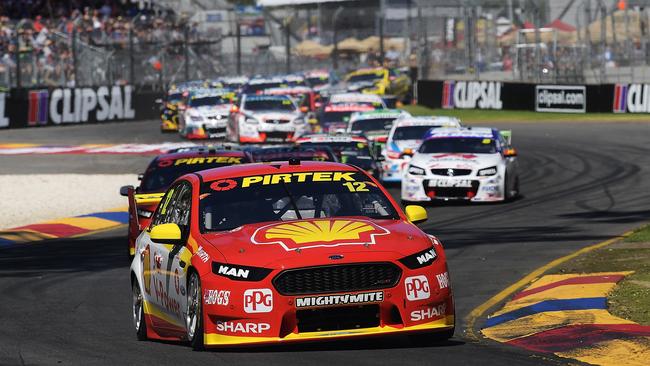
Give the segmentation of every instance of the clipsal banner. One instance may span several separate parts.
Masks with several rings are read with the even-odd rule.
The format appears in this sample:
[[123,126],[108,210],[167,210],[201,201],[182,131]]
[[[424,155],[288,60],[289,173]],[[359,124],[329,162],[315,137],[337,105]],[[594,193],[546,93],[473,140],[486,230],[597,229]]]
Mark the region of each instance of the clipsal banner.
[[133,105],[133,86],[99,86],[101,87],[64,88],[33,90],[28,90],[27,126],[34,126],[52,124],[58,125],[63,124],[128,120],[135,118],[135,111]]
[[449,109],[457,108],[460,109],[492,109],[501,110],[503,106],[501,95],[502,83],[493,81],[450,81],[448,80],[443,82],[442,103],[442,107]]
[[613,103],[613,112],[618,113],[623,113],[627,112],[632,113],[650,113],[650,84],[616,84],[614,88]]

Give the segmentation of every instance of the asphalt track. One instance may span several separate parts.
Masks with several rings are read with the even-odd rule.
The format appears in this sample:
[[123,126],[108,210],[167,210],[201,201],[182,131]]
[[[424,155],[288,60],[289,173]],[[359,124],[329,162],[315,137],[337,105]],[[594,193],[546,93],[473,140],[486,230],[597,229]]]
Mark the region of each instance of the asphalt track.
[[[470,205],[436,205],[428,208],[430,219],[422,228],[441,239],[446,247],[457,307],[457,333],[452,341],[434,346],[413,346],[403,337],[258,348],[220,350],[198,353],[181,344],[136,341],[132,326],[128,266],[125,259],[125,230],[116,230],[82,238],[55,241],[0,250],[0,365],[109,364],[145,364],[149,365],[190,364],[252,365],[323,364],[412,365],[429,364],[466,365],[520,365],[565,364],[568,360],[531,354],[490,341],[473,342],[463,337],[464,317],[475,307],[542,264],[586,246],[620,234],[650,219],[650,123],[569,123],[499,124],[513,130],[513,141],[520,153],[522,198],[509,204]],[[55,144],[154,142],[179,140],[175,135],[160,135],[155,122],[1,131],[0,142],[35,142]],[[31,173],[139,173],[151,157],[125,156],[67,156],[0,156],[0,174]],[[391,192],[398,196],[398,188],[392,187]]]

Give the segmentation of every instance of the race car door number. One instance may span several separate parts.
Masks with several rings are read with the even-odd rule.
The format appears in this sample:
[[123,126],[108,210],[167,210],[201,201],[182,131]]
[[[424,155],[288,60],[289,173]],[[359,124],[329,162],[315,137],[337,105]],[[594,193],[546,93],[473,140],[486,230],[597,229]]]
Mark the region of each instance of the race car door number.
[[429,187],[451,187],[466,188],[470,188],[472,187],[471,182],[471,180],[447,180],[433,179],[435,180],[430,180],[428,184]]

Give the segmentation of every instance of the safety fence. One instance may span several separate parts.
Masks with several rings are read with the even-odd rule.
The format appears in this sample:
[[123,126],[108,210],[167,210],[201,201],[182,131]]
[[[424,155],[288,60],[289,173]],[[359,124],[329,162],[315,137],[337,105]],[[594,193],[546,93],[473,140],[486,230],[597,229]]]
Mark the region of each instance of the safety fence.
[[436,80],[420,80],[417,84],[417,99],[419,104],[432,108],[459,109],[525,110],[541,112],[584,113],[588,112],[605,113],[650,113],[650,84],[629,83],[613,84],[572,84],[574,85],[525,83],[494,81]]

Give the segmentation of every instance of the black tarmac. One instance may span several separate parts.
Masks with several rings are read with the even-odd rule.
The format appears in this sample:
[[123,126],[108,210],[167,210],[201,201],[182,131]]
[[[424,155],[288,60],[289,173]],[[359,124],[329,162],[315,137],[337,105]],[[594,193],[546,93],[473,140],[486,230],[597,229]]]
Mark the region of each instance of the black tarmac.
[[[0,365],[127,365],[342,365],[520,365],[567,364],[568,360],[533,354],[486,340],[475,342],[465,337],[465,318],[471,310],[541,265],[591,244],[606,240],[636,227],[650,219],[650,123],[571,123],[544,123],[498,124],[499,128],[513,129],[513,142],[519,151],[522,197],[514,202],[502,204],[438,204],[428,207],[429,221],[421,227],[440,238],[446,248],[457,308],[457,333],[451,341],[433,346],[414,346],[404,337],[377,338],[362,340],[194,352],[185,344],[136,341],[132,323],[130,289],[124,229],[76,239],[53,241],[0,250]],[[33,142],[52,144],[114,143],[180,141],[177,136],[159,134],[157,121],[148,122],[0,131],[0,143]],[[99,156],[62,155],[58,156],[0,156],[0,174],[59,173],[140,173],[150,160],[150,156]],[[391,193],[399,199],[399,187],[390,187]],[[38,211],[38,201],[32,208]]]

